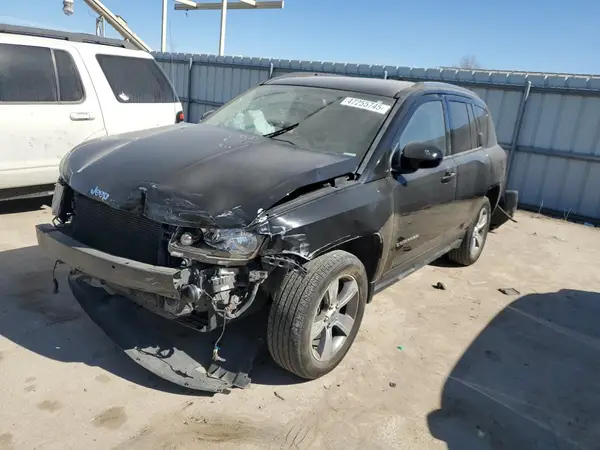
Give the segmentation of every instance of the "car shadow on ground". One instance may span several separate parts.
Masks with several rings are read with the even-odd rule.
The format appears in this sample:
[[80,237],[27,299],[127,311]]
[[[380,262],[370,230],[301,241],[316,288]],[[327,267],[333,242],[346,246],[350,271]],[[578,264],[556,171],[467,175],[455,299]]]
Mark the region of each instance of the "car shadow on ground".
[[445,255],[431,262],[429,265],[434,267],[449,268],[459,268],[464,267],[457,263],[450,260],[447,255]]
[[[66,363],[77,362],[99,367],[119,377],[138,385],[171,393],[189,395],[203,395],[202,391],[192,391],[157,377],[131,360],[112,341],[86,314],[72,295],[66,280],[67,269],[63,266],[58,266],[59,294],[53,294],[52,270],[54,261],[49,258],[36,246],[0,252],[0,330],[0,334],[21,347],[45,357]],[[250,374],[253,384],[279,385],[299,383],[303,381],[278,367],[270,357],[264,343],[259,351]],[[202,334],[177,325],[182,331],[178,338],[188,336],[191,341]],[[247,319],[261,321],[260,313]],[[167,328],[174,325],[164,319]]]
[[433,436],[446,442],[449,450],[476,449],[599,449],[600,443],[600,293],[571,290],[562,290],[555,293],[525,295],[507,306],[483,330],[464,353],[449,375],[443,388],[440,409],[428,414],[429,429]]
[[42,197],[38,197],[26,199],[5,201],[0,201],[0,215],[5,214],[10,214],[19,213],[38,210],[45,206],[51,206],[52,198],[51,196],[44,196]]

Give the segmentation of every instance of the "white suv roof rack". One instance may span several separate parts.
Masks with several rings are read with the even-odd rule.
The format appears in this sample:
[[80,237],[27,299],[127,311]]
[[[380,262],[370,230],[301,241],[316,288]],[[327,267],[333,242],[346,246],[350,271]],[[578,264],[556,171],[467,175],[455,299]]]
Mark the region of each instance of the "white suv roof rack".
[[76,33],[54,30],[38,28],[19,26],[0,23],[0,33],[14,34],[63,40],[74,42],[86,43],[112,46],[138,50],[131,42],[119,39],[107,38],[85,33]]

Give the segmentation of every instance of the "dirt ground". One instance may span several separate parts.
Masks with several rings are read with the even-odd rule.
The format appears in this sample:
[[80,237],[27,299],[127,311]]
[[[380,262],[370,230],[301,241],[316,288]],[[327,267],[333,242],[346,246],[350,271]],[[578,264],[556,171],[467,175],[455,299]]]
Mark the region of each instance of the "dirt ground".
[[[234,390],[228,395],[203,396],[183,391],[140,368],[119,350],[81,310],[63,280],[59,295],[52,295],[52,261],[37,249],[33,224],[51,221],[49,208],[35,201],[1,206],[0,216],[0,448],[11,449],[342,449],[553,449],[600,448],[600,326],[600,274],[597,263],[600,252],[600,230],[520,212],[516,220],[490,235],[482,258],[471,268],[458,268],[441,263],[428,266],[377,295],[368,310],[354,347],[338,368],[320,380],[304,382],[287,374],[268,360],[252,371],[253,383],[247,390]],[[520,294],[503,295],[498,288],[516,288]],[[441,280],[446,290],[431,287]]]

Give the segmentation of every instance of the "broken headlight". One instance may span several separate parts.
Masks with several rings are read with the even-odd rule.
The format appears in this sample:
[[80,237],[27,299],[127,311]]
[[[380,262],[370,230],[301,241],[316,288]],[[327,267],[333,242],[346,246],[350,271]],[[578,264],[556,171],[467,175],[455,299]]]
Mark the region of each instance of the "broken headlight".
[[254,254],[264,239],[263,237],[247,231],[239,229],[203,229],[204,242],[208,245],[216,249],[228,252],[233,255],[245,256]]

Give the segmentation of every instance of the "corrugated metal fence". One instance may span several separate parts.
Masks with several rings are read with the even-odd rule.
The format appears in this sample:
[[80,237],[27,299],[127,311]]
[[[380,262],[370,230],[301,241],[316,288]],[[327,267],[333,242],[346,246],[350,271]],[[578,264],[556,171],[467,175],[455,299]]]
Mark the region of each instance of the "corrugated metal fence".
[[155,57],[174,84],[184,106],[187,120],[196,123],[204,112],[219,106],[251,87],[274,76],[292,72],[326,72],[348,75],[419,81],[445,81],[473,89],[488,104],[497,129],[498,140],[511,154],[509,187],[520,191],[521,206],[600,222],[600,77],[478,70],[432,69],[323,62],[161,53],[154,53]]

